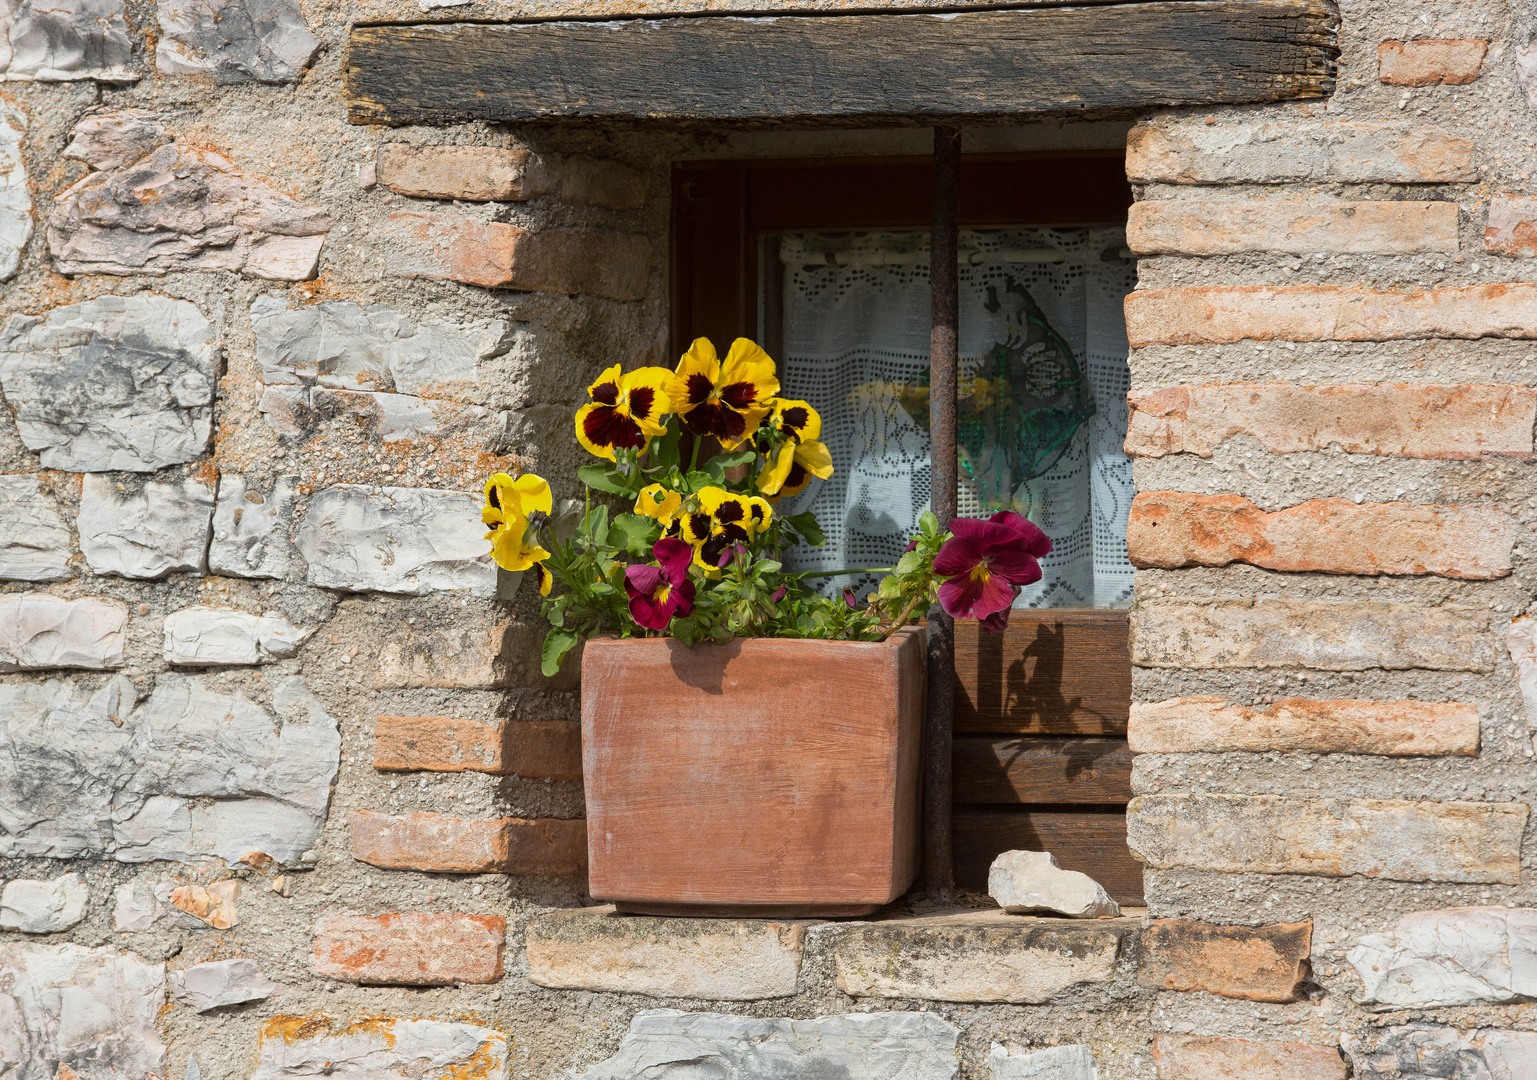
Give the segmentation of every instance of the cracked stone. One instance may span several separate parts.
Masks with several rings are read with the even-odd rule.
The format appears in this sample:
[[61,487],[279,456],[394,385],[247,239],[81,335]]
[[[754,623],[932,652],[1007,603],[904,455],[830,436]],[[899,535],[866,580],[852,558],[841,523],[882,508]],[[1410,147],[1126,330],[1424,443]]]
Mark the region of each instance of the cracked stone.
[[195,676],[159,674],[149,700],[136,705],[134,683],[118,675],[104,684],[54,680],[44,683],[0,684],[0,857],[103,857],[122,862],[195,859],[215,855],[231,863],[260,850],[283,863],[294,862],[318,840],[338,765],[340,740],[336,724],[297,676],[276,680],[272,713],[242,694],[217,691]]
[[1083,1044],[1071,1044],[1011,1054],[1000,1044],[995,1043],[990,1047],[989,1063],[992,1080],[1099,1080],[1091,1048]]
[[239,879],[227,879],[208,886],[193,884],[180,886],[172,890],[169,899],[171,906],[199,920],[212,928],[221,930],[233,928],[240,921],[236,904],[239,888]]
[[12,81],[65,81],[91,79],[107,82],[132,82],[139,76],[130,69],[133,45],[127,31],[124,0],[0,0],[0,78]]
[[197,606],[173,612],[164,621],[164,648],[166,662],[178,665],[255,665],[295,656],[299,645],[311,631],[298,629],[278,613],[259,615],[236,610]]
[[250,1080],[276,1080],[324,1075],[367,1077],[371,1080],[442,1080],[491,1080],[507,1075],[510,1055],[509,1038],[498,1031],[465,1023],[384,1018],[357,1024],[333,1024],[327,1016],[279,1016],[265,1023],[259,1035],[257,1068]]
[[[217,152],[176,143],[158,146],[142,158],[90,173],[58,197],[48,219],[48,242],[60,274],[162,274],[184,271],[231,271],[273,280],[304,280],[314,275],[331,218],[321,209],[298,202],[236,166]],[[95,138],[112,125],[141,131],[145,121],[139,110],[91,117]]]
[[1537,732],[1537,618],[1524,615],[1510,622],[1506,637],[1507,647],[1516,670],[1528,729]]
[[91,597],[67,600],[40,592],[0,596],[0,672],[32,671],[57,668],[108,669],[123,666],[127,618],[127,606],[117,602]]
[[14,314],[0,331],[0,384],[16,417],[19,434],[28,449],[40,453],[43,468],[90,472],[120,470],[145,472],[197,459],[210,439],[218,352],[216,331],[191,302],[150,294],[108,296],[35,315]]
[[186,929],[196,929],[204,924],[195,917],[174,907],[171,902],[172,895],[178,886],[173,880],[141,880],[119,886],[114,890],[113,929],[118,932],[146,932],[160,927]]
[[89,897],[88,889],[77,874],[70,873],[51,880],[36,880],[18,879],[7,882],[0,897],[0,929],[16,930],[26,933],[52,933],[68,929],[83,920]]
[[1454,1028],[1422,1023],[1416,1023],[1343,1036],[1340,1043],[1353,1062],[1355,1080],[1524,1080],[1537,1074],[1537,1032],[1478,1029],[1464,1035]]
[[806,1020],[749,1017],[710,1013],[689,1013],[663,1009],[636,1013],[615,1055],[573,1076],[573,1080],[625,1080],[642,1075],[651,1080],[684,1080],[705,1075],[720,1080],[755,1080],[762,1077],[837,1077],[841,1080],[951,1080],[959,1074],[956,1047],[960,1028],[932,1014],[911,1012],[836,1015]]
[[1487,1002],[1502,1003],[1537,999],[1537,908],[1464,907],[1412,913],[1402,916],[1393,931],[1365,936],[1346,956],[1362,979],[1363,991],[1357,1002],[1375,1011],[1453,1006]]
[[265,492],[248,488],[245,477],[227,472],[221,476],[213,522],[213,538],[208,557],[211,572],[250,578],[288,578],[296,568],[296,551],[290,539],[297,478],[286,476],[277,478]]
[[78,524],[81,549],[93,573],[152,580],[173,572],[205,573],[214,502],[209,486],[189,477],[178,484],[147,482],[139,493],[119,493],[110,479],[90,473],[83,478]]
[[279,986],[264,976],[255,960],[240,958],[202,963],[170,973],[169,980],[172,996],[195,1011],[202,1012],[223,1006],[269,998]]
[[307,583],[325,588],[418,595],[440,591],[467,590],[474,596],[489,597],[495,594],[496,574],[483,538],[484,528],[479,519],[480,499],[465,493],[425,489],[342,484],[317,492],[299,529],[298,548],[309,563]]
[[309,31],[296,0],[158,0],[157,11],[161,35],[156,48],[156,67],[168,75],[213,74],[218,85],[248,82],[281,83],[298,81],[320,48],[320,41]]
[[499,320],[458,324],[443,321],[419,322],[384,306],[332,301],[294,308],[278,297],[263,295],[252,302],[251,317],[263,382],[268,385],[315,385],[338,389],[396,392],[472,401],[479,396],[477,364],[506,351],[508,324]]
[[70,532],[59,510],[57,501],[43,492],[35,474],[0,475],[0,579],[27,581],[49,581],[67,579],[72,575],[67,562],[71,555]]
[[166,1049],[157,1032],[156,1022],[165,1000],[165,966],[110,947],[88,948],[74,944],[40,944],[13,942],[0,943],[0,1062],[6,1067],[5,1077],[20,1080],[109,1080],[166,1075]]
[[988,892],[1005,911],[1016,914],[1049,911],[1080,918],[1094,918],[1120,915],[1119,906],[1098,882],[1082,872],[1061,869],[1052,853],[1016,850],[1002,853],[994,861],[989,870]]
[[14,277],[19,267],[20,256],[32,233],[32,203],[24,164],[21,154],[21,138],[26,126],[24,118],[10,110],[0,109],[0,282]]
[[62,157],[80,160],[99,170],[114,169],[144,157],[158,147],[173,140],[156,114],[137,108],[115,110],[99,106],[88,111],[73,129],[71,141],[62,152]]

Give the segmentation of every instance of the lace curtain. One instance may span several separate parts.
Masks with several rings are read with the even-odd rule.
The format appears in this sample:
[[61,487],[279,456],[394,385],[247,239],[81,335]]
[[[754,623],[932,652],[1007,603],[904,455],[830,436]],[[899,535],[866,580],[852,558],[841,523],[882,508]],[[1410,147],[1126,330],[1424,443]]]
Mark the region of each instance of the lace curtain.
[[[1016,607],[1116,606],[1130,604],[1133,572],[1126,553],[1126,521],[1133,490],[1130,463],[1123,452],[1129,378],[1122,300],[1135,286],[1134,262],[1120,258],[1124,230],[1109,228],[962,230],[960,242],[960,513],[977,516],[1012,507],[1039,525],[1055,542],[1039,583],[1024,590]],[[891,566],[900,555],[920,513],[929,507],[928,362],[930,311],[927,234],[910,232],[783,235],[777,238],[784,272],[781,394],[809,401],[818,411],[837,472],[780,506],[784,514],[814,509],[829,541],[824,549],[797,548],[788,563],[799,571]],[[853,584],[860,597],[874,584],[874,574],[828,580],[828,590]]]

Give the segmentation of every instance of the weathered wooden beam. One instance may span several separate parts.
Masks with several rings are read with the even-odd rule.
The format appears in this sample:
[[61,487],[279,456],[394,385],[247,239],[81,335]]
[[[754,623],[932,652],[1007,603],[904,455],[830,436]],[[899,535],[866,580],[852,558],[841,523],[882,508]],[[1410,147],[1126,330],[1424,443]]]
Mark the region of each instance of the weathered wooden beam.
[[354,123],[418,124],[587,117],[612,120],[741,121],[786,119],[983,118],[1185,104],[1228,104],[1326,96],[1332,91],[1337,56],[1335,7],[1331,0],[1178,0],[1075,8],[1025,8],[944,14],[872,14],[754,18],[716,16],[637,19],[623,21],[361,26],[352,30],[345,74],[349,116]]
[[956,804],[1043,804],[1126,805],[1132,798],[1131,779],[1133,755],[1124,739],[1038,737],[1034,736],[1013,737],[959,736],[953,741],[953,798]]

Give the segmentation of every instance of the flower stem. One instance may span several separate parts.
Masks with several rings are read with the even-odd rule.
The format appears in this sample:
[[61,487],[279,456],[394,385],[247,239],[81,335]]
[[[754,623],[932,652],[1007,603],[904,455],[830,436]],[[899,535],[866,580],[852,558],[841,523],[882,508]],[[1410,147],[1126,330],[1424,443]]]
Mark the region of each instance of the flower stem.
[[803,572],[793,575],[799,579],[842,576],[852,574],[871,573],[892,573],[893,567],[883,567],[875,568],[865,567],[863,568],[847,568],[830,571]]
[[696,434],[693,440],[689,470],[689,472],[695,471],[703,439],[703,436]]

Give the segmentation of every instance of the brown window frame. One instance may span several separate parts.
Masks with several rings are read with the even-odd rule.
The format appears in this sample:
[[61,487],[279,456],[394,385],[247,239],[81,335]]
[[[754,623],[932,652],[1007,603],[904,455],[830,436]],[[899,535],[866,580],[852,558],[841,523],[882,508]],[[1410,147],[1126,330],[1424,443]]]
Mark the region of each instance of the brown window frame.
[[[1063,867],[1092,873],[1122,903],[1142,902],[1142,868],[1126,847],[1125,807],[1131,796],[1126,730],[1131,694],[1128,614],[1116,609],[1047,609],[1015,613],[1005,635],[992,638],[969,621],[957,625],[952,836],[956,887],[985,892],[987,867],[998,852],[1014,848],[1054,851]],[[738,336],[758,338],[759,247],[763,232],[806,229],[927,228],[932,214],[933,164],[929,156],[688,161],[673,167],[670,301],[672,353],[679,356],[696,336],[726,343]],[[1123,221],[1133,200],[1121,151],[963,155],[958,203],[961,227],[1070,226]],[[770,311],[765,346],[776,356],[778,327]]]

